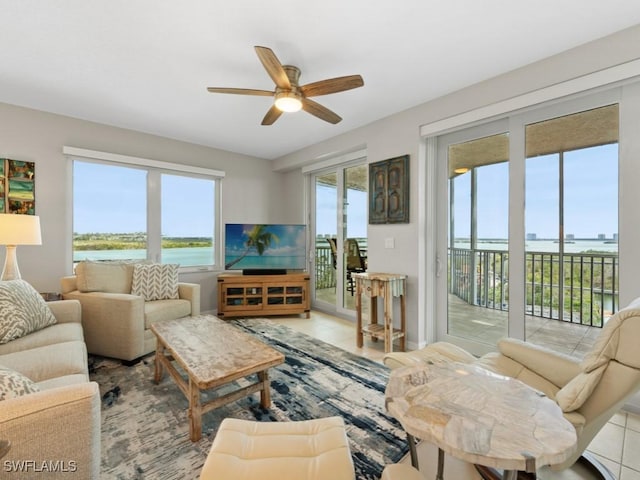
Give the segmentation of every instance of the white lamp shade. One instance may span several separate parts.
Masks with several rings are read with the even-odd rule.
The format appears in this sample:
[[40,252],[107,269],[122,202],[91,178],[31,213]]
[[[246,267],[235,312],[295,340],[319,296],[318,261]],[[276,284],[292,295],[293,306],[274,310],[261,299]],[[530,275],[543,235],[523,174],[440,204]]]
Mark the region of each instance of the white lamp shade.
[[42,243],[39,217],[34,215],[12,214],[0,214],[0,245],[41,245]]

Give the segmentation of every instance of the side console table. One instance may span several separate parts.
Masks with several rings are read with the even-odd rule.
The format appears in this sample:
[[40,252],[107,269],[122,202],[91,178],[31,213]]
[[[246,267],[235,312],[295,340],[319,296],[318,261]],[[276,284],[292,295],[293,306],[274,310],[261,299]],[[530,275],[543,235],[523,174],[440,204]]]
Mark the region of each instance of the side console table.
[[[383,273],[365,273],[352,273],[352,277],[355,281],[356,293],[357,333],[357,345],[360,349],[363,345],[363,335],[368,335],[375,339],[383,338],[385,343],[385,353],[391,352],[393,348],[393,340],[400,339],[400,350],[405,351],[406,321],[406,307],[405,303],[406,275]],[[363,326],[362,317],[362,294],[371,299],[371,308],[369,324]],[[393,297],[399,297],[401,314],[399,329],[394,328],[393,319]],[[384,313],[383,324],[378,324],[377,297],[383,297]]]

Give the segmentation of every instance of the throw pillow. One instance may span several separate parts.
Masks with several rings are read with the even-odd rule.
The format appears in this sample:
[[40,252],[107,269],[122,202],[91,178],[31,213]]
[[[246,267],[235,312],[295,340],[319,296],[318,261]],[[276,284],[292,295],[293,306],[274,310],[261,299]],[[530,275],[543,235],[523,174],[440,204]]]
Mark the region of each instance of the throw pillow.
[[557,393],[555,398],[562,411],[566,413],[574,411],[581,407],[597,386],[607,366],[603,365],[587,373],[582,372],[575,377],[561,389]]
[[1,401],[40,391],[36,384],[31,380],[20,373],[13,370],[7,367],[0,365],[0,401]]
[[55,317],[42,297],[30,284],[23,280],[11,280],[7,281],[0,281],[0,345],[56,323]]
[[133,271],[132,287],[131,294],[142,296],[146,301],[170,299],[178,299],[178,264],[135,264]]

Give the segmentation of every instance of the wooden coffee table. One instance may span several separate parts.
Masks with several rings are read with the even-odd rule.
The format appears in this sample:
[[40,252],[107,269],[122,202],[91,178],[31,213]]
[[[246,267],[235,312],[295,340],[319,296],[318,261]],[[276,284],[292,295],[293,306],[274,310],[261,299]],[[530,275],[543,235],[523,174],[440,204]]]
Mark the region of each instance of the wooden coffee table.
[[[155,358],[155,383],[161,382],[165,368],[189,401],[190,440],[198,441],[202,434],[202,414],[256,392],[261,391],[261,407],[268,408],[271,404],[268,368],[284,363],[284,355],[228,323],[212,316],[204,315],[160,322],[152,325],[151,329],[157,338],[157,346]],[[251,384],[224,395],[219,396],[205,403],[201,402],[201,391],[216,388],[252,374],[257,374],[257,382]],[[177,365],[183,370],[184,374],[179,371]]]

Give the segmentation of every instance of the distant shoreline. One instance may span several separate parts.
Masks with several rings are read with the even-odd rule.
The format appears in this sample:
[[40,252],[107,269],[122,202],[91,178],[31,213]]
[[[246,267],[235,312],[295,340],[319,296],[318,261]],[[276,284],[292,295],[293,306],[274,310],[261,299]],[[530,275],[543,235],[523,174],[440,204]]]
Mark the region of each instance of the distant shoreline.
[[[615,239],[609,238],[599,239],[601,238],[573,238],[569,239],[565,239],[565,242],[585,241],[592,242],[600,242],[607,243],[612,242],[616,243],[619,242]],[[480,238],[477,242],[490,243],[506,243],[508,239],[500,238]],[[530,241],[535,242],[539,241],[544,242],[559,242],[559,240],[554,238],[537,238],[533,239],[524,239],[528,242]],[[469,242],[469,240],[465,238],[456,238],[454,242]]]
[[[566,240],[564,243],[564,253],[570,254],[591,253],[617,254],[618,250],[618,241],[610,238],[606,239],[578,239]],[[560,243],[557,239],[527,239],[525,242],[525,250],[529,252],[533,251],[536,252],[551,253],[558,252]],[[508,250],[509,245],[507,239],[477,239],[477,246],[479,250],[491,250],[504,251]],[[467,239],[455,239],[454,248],[465,249],[470,249],[470,241]]]
[[[94,251],[117,250],[135,250],[146,249],[146,235],[143,233],[119,234],[108,234],[91,233],[87,234],[74,234],[73,245],[74,251]],[[214,244],[212,238],[202,237],[163,237],[161,241],[161,246],[163,249],[182,248],[195,248],[210,247]]]

